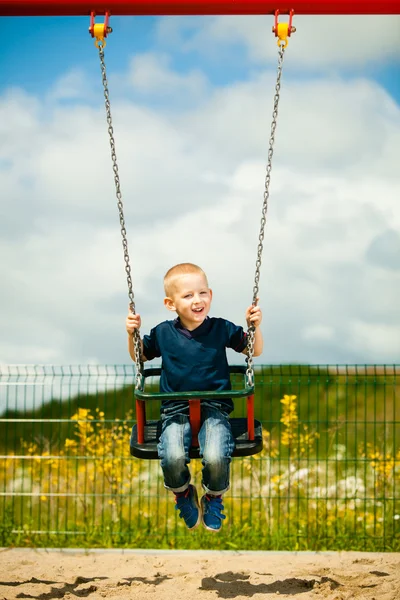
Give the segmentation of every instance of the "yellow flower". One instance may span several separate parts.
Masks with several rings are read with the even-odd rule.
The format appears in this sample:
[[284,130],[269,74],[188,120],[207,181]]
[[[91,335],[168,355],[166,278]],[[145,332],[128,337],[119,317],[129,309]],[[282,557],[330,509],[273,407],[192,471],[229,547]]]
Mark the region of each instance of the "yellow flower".
[[66,449],[71,448],[73,448],[77,446],[77,442],[74,440],[67,438],[66,439],[64,444]]

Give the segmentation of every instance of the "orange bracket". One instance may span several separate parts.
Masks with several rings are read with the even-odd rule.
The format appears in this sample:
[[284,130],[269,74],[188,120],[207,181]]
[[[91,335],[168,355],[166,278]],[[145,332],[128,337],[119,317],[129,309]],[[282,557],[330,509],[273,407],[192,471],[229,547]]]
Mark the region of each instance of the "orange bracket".
[[286,47],[288,43],[287,38],[291,36],[291,33],[295,32],[296,28],[292,25],[292,21],[294,13],[293,9],[290,10],[289,15],[289,23],[279,23],[278,19],[280,12],[278,8],[275,12],[275,16],[274,25],[272,31],[275,35],[275,37],[279,37],[278,46]]
[[110,15],[109,11],[105,11],[105,19],[104,23],[95,23],[95,18],[96,14],[95,11],[91,11],[89,32],[92,37],[96,39],[95,44],[98,48],[99,43],[104,47],[106,43],[105,40],[108,34],[112,32],[112,28],[109,25],[109,21]]

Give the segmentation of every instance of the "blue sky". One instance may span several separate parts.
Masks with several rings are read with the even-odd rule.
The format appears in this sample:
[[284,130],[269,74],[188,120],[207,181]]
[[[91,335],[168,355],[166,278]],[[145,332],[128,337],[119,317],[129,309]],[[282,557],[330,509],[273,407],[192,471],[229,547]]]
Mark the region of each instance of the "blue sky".
[[[3,51],[0,57],[0,65],[2,76],[1,89],[11,86],[20,86],[32,93],[38,93],[52,84],[62,72],[75,67],[80,67],[90,71],[93,67],[93,54],[88,43],[91,39],[86,33],[89,19],[85,17],[32,18],[20,17],[18,18],[0,18],[3,28]],[[171,51],[166,42],[156,36],[158,17],[113,17],[112,22],[115,32],[108,37],[107,63],[110,70],[124,71],[133,52],[143,53],[149,49],[163,51],[166,47]],[[200,65],[207,70],[207,76],[218,85],[249,77],[245,45],[234,39],[228,46],[229,50],[217,56],[203,55],[195,50],[180,52],[178,47],[173,49],[174,67],[181,72]],[[394,55],[379,61],[379,48],[375,59],[359,68],[352,67],[350,50],[348,65],[341,71],[351,77],[360,73],[376,80],[399,102],[400,96],[400,59]],[[400,28],[398,16],[393,16],[392,20],[398,24],[393,26],[393,34],[398,37],[398,45],[400,46]],[[195,21],[195,19],[167,17],[168,20],[183,21]],[[184,33],[184,38],[189,38],[191,30],[189,26]],[[329,17],[316,17],[321,22],[326,21]],[[303,76],[301,70],[297,76]],[[307,17],[297,17],[303,20]]]
[[[346,17],[299,17],[286,53],[260,289],[265,349],[261,362],[372,363],[400,362],[400,214],[399,205],[400,111],[400,20],[398,16],[350,18]],[[214,292],[213,313],[243,325],[245,308],[250,303],[275,81],[277,47],[271,32],[272,17],[133,18],[115,16],[105,52],[138,310],[142,315],[143,333],[164,318],[162,276],[173,263],[189,260],[200,264],[208,273]],[[128,363],[124,325],[127,300],[97,51],[87,31],[90,19],[80,18],[3,18],[0,91],[0,237],[2,294],[0,301],[0,363]]]

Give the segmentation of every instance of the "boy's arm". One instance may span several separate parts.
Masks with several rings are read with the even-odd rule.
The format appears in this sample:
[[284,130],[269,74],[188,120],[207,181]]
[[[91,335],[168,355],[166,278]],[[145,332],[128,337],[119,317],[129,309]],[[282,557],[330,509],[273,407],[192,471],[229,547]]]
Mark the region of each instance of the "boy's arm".
[[[140,315],[129,312],[129,313],[126,319],[126,330],[128,334],[128,350],[132,360],[136,362],[134,342],[134,333],[136,329],[139,330],[141,323],[141,319]],[[146,363],[147,359],[143,353],[143,341],[140,337],[140,345],[142,361]]]
[[[253,353],[254,357],[260,356],[263,350],[263,338],[260,326],[262,319],[262,311],[258,305],[252,305],[247,308],[246,313],[246,321],[249,328],[252,324],[255,328],[254,337],[254,342]],[[243,351],[244,355],[248,353],[247,347]]]
[[261,355],[263,350],[263,338],[262,333],[260,327],[256,327],[255,331],[254,340],[254,351],[253,355],[256,357]]
[[[128,350],[132,360],[136,362],[135,352],[134,343],[134,338],[133,334],[128,333]],[[141,338],[140,341],[141,357],[143,362],[144,362],[148,361],[143,352],[143,341]]]

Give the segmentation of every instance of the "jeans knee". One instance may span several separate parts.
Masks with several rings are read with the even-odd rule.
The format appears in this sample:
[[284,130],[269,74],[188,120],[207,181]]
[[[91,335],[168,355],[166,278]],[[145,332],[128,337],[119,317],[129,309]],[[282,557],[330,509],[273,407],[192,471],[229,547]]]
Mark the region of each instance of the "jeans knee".
[[231,461],[231,457],[225,454],[217,449],[211,449],[204,452],[203,457],[203,461],[209,465],[216,468],[221,467],[225,465]]
[[161,461],[161,467],[169,469],[177,469],[184,467],[187,463],[185,452],[177,448],[175,450],[170,448],[165,452],[165,448],[163,454]]

